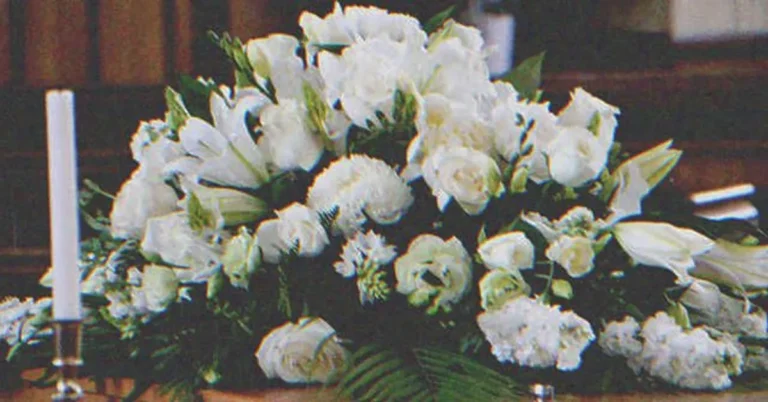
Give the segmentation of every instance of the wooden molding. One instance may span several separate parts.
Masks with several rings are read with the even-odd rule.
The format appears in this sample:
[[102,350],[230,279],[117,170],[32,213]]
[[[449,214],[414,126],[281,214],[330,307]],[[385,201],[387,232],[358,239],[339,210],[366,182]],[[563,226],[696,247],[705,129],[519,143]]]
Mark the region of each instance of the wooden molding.
[[122,86],[129,85],[159,85],[165,82],[165,48],[166,44],[164,32],[163,2],[155,0],[100,0],[98,24],[99,30],[99,44],[101,83],[108,85]]
[[90,39],[85,2],[80,0],[62,0],[54,2],[46,0],[27,0],[25,12],[26,18],[24,29],[24,79],[25,85],[32,87],[67,86],[81,86],[87,84]]

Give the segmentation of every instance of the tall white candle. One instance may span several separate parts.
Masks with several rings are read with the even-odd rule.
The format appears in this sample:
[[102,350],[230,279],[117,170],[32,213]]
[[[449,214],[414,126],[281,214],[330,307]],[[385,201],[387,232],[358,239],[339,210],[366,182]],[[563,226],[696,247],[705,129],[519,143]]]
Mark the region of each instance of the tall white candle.
[[53,315],[55,320],[81,320],[80,290],[79,251],[78,201],[77,184],[74,103],[74,94],[70,91],[48,91],[46,95],[49,180],[49,199],[51,246],[51,259],[53,270]]

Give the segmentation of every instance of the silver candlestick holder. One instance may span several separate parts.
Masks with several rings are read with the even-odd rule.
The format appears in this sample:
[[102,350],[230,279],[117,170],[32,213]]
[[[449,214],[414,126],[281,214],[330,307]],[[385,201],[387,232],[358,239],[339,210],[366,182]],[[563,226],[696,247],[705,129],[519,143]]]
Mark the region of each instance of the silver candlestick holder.
[[79,367],[83,365],[83,361],[81,357],[81,342],[82,336],[81,321],[77,320],[59,320],[54,322],[55,338],[55,353],[52,362],[53,366],[58,367],[59,375],[56,385],[56,392],[52,397],[53,401],[60,402],[77,401],[81,401],[83,396],[83,391],[78,382],[78,373]]
[[555,401],[555,390],[554,386],[547,384],[541,384],[538,383],[530,385],[529,390],[534,402],[550,402]]

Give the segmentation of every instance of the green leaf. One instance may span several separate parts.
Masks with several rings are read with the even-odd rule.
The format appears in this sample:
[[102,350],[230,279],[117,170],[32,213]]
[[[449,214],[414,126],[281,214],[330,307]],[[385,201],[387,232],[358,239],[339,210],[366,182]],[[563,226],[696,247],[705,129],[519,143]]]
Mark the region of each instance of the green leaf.
[[545,52],[543,52],[524,60],[516,67],[500,80],[511,83],[518,92],[521,98],[537,101],[537,94],[538,90],[541,85],[541,75]]
[[555,279],[552,283],[552,291],[555,296],[565,299],[570,300],[573,296],[573,290],[571,284],[567,280],[559,279]]
[[370,345],[362,348],[352,356],[352,366],[337,385],[339,395],[346,398],[361,401],[432,401],[497,400],[515,400],[519,395],[519,389],[514,381],[466,356],[436,349],[417,349],[406,351],[407,357],[385,348],[374,345]]
[[480,245],[487,240],[486,226],[487,225],[483,224],[480,229],[477,236],[477,242],[478,246]]
[[194,192],[188,193],[187,210],[189,225],[194,231],[199,232],[208,227],[213,227],[216,222],[212,213],[204,208],[201,202]]
[[456,6],[454,5],[449,7],[438,13],[429,19],[423,26],[425,32],[430,33],[434,32],[443,25],[445,21],[451,17],[455,10]]
[[679,326],[685,329],[689,329],[692,328],[691,322],[687,310],[683,304],[679,302],[673,304],[667,309],[667,313],[672,317]]
[[166,86],[165,95],[166,106],[168,110],[166,119],[168,124],[172,131],[177,132],[186,122],[190,115],[185,106],[181,95],[172,88]]

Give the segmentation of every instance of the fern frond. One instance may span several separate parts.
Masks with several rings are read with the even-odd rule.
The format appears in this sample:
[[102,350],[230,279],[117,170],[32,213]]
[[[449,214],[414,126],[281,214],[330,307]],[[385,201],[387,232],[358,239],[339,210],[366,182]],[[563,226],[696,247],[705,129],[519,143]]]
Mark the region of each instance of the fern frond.
[[351,367],[337,385],[337,392],[342,397],[363,402],[372,401],[404,401],[445,402],[474,400],[493,401],[513,401],[520,397],[519,389],[513,380],[463,355],[435,349],[415,349],[410,352],[410,356],[402,356],[395,352],[379,346],[371,345],[362,348],[353,355]]

